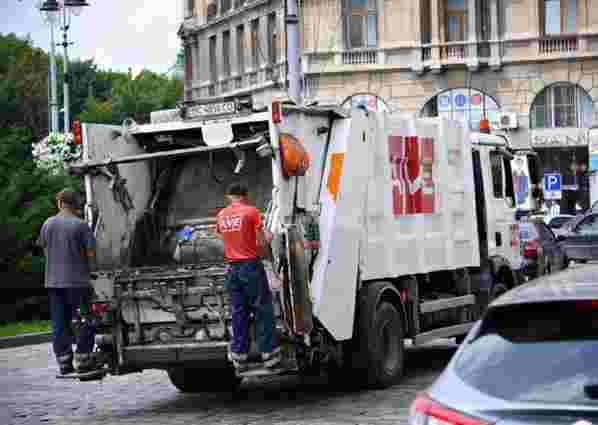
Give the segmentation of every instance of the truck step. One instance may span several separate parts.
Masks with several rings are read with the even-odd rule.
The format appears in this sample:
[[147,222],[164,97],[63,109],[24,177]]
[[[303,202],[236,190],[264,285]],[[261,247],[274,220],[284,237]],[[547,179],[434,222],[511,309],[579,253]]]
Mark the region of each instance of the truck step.
[[421,345],[436,339],[447,338],[465,334],[474,326],[475,322],[468,322],[457,325],[440,328],[436,329],[416,335],[413,341],[413,345]]
[[420,303],[420,312],[424,314],[434,312],[455,308],[462,307],[475,304],[476,299],[475,296],[470,294],[470,295],[461,296],[457,297],[445,298],[432,301],[428,301]]
[[73,380],[77,379],[82,381],[86,381],[101,380],[106,376],[108,372],[107,369],[100,369],[82,373],[72,373],[65,375],[56,375],[56,379],[62,379],[66,380],[70,379]]
[[280,375],[297,372],[298,368],[296,362],[287,362],[283,361],[278,365],[271,368],[265,367],[263,363],[249,363],[246,370],[241,371],[237,370],[236,375],[241,378],[262,377]]

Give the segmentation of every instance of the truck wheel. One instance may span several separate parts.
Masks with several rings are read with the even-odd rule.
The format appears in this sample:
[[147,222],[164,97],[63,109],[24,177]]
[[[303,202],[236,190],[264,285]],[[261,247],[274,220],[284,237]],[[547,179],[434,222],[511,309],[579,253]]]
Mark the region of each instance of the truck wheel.
[[233,367],[227,366],[214,368],[208,366],[204,368],[179,366],[167,371],[171,382],[178,390],[184,393],[215,392],[234,392],[241,383],[241,379],[236,377]]
[[390,302],[382,301],[376,306],[371,306],[375,309],[372,313],[366,306],[360,313],[359,318],[360,322],[358,334],[350,354],[351,360],[347,366],[352,368],[352,372],[357,378],[360,385],[384,388],[393,384],[402,376],[404,355],[403,325],[400,314]]
[[386,387],[394,383],[401,377],[403,370],[404,350],[403,329],[400,314],[392,304],[388,302],[381,302],[376,310],[371,333],[371,343],[369,363],[371,367],[372,383],[374,386]]

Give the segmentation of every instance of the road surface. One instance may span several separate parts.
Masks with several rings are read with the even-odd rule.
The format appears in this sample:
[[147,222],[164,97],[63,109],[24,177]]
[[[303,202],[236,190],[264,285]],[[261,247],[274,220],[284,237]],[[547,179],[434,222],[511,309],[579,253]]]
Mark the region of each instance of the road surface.
[[222,394],[181,394],[171,384],[163,371],[153,371],[117,377],[109,377],[102,381],[84,383],[55,379],[56,369],[50,344],[0,350],[0,424],[53,424],[108,425],[117,424],[154,425],[205,424],[224,425],[359,424],[392,425],[407,424],[408,407],[417,392],[427,387],[442,370],[455,350],[455,345],[448,341],[440,341],[432,345],[407,350],[406,374],[400,383],[386,390],[370,390],[356,391],[344,390],[341,385],[331,385],[324,376],[302,385],[293,377],[278,378],[263,382],[245,382],[237,396]]

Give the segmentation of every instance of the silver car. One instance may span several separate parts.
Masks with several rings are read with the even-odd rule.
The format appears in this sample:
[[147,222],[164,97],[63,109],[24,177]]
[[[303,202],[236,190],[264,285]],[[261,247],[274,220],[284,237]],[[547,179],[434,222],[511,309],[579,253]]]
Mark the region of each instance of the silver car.
[[515,288],[493,302],[483,317],[469,333],[443,373],[426,392],[420,394],[411,406],[410,425],[554,424],[587,425],[598,422],[598,266],[591,265],[567,270],[554,275],[542,277],[528,284]]

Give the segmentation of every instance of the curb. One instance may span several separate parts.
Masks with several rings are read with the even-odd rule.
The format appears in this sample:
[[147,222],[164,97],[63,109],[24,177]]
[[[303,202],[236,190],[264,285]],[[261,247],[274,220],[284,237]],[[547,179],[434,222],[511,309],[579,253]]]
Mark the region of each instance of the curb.
[[52,339],[52,332],[45,332],[43,333],[33,333],[14,336],[8,337],[0,337],[0,349],[12,348],[30,345],[34,345],[39,344],[50,342]]

